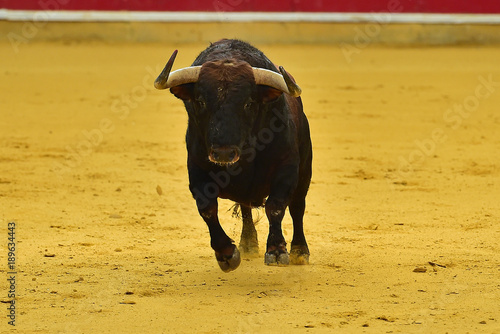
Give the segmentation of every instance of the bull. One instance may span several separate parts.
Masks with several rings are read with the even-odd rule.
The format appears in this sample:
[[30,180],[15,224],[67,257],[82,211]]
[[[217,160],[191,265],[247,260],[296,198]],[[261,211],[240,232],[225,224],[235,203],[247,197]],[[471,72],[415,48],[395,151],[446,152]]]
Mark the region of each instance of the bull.
[[[239,246],[244,252],[253,253],[258,252],[257,234],[252,217],[252,208],[264,206],[269,223],[269,231],[264,262],[269,265],[308,264],[310,255],[303,228],[303,218],[305,210],[305,200],[310,183],[312,171],[312,147],[309,127],[300,98],[301,90],[291,75],[281,67],[277,68],[260,50],[243,41],[224,39],[211,45],[199,54],[191,66],[171,72],[177,51],[176,49],[153,85],[158,89],[167,89],[184,103],[188,116],[186,143],[188,155],[187,162],[190,190],[195,200],[199,213],[207,225],[216,259],[221,269],[226,272],[236,269],[241,260],[238,248],[220,225],[218,215],[218,198],[229,199],[239,204],[243,224]],[[287,206],[293,221],[293,236],[289,254],[282,230],[282,222]]]

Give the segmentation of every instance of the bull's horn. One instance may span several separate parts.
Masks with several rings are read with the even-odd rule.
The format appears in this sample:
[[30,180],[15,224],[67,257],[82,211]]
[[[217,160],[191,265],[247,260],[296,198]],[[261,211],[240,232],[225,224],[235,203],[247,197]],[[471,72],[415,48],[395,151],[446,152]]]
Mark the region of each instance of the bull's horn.
[[281,74],[270,70],[259,68],[253,68],[254,77],[255,77],[256,84],[262,85],[266,85],[272,87],[295,97],[299,97],[302,91],[300,87],[293,81],[285,70],[282,66],[279,67]]
[[196,82],[198,79],[199,73],[201,66],[195,66],[183,68],[170,73],[172,67],[176,56],[178,51],[175,50],[163,70],[155,81],[154,85],[156,89],[165,89],[181,85],[183,84]]
[[[154,85],[156,89],[165,89],[188,83],[193,83],[197,81],[200,73],[201,66],[193,66],[180,69],[170,73],[172,67],[178,51],[175,50],[162,71],[155,81]],[[295,97],[300,96],[302,90],[291,78],[281,65],[279,68],[281,75],[278,73],[270,70],[259,68],[253,68],[256,84],[269,86]]]

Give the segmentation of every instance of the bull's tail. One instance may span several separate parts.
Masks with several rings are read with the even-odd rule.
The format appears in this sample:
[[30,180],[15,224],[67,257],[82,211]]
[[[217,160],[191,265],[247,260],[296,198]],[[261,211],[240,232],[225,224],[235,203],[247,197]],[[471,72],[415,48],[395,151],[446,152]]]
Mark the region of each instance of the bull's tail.
[[[232,217],[238,219],[242,220],[241,204],[239,203],[235,203],[233,206],[228,209],[228,213],[230,211],[232,211]],[[260,222],[261,218],[262,220],[261,210],[254,210],[254,212],[257,212],[257,217],[255,218],[253,218],[253,222],[255,225]]]

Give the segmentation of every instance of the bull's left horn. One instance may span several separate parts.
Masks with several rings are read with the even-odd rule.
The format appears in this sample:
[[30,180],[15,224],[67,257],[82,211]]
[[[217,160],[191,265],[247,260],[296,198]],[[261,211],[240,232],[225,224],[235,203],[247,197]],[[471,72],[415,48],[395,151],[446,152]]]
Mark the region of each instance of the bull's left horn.
[[293,81],[289,75],[282,66],[279,67],[281,74],[270,70],[259,68],[253,68],[253,73],[255,78],[256,84],[269,86],[279,90],[292,96],[296,97],[300,96],[302,91],[300,87]]
[[157,78],[154,83],[155,88],[160,90],[178,86],[183,84],[196,82],[198,79],[199,73],[201,66],[193,66],[180,69],[173,72],[170,72],[174,62],[176,56],[178,51],[175,50],[169,60],[160,74]]
[[279,69],[286,83],[290,95],[297,97],[301,95],[302,90],[295,82],[285,70],[282,65],[281,67],[280,65]]

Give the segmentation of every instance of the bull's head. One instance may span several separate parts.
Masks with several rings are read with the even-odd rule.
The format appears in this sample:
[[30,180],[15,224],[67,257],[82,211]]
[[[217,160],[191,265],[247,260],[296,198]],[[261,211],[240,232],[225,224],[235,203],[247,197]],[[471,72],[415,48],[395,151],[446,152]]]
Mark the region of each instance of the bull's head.
[[200,66],[193,66],[170,72],[177,53],[177,49],[172,55],[154,84],[157,89],[169,89],[173,94],[184,101],[190,117],[197,126],[200,133],[204,138],[209,160],[214,163],[221,164],[232,164],[239,160],[244,142],[249,136],[260,108],[266,104],[277,99],[283,92],[297,98],[301,93],[300,87],[296,84],[282,67],[278,68],[282,74],[265,69],[252,67],[246,62],[233,59],[227,59],[207,62]]

